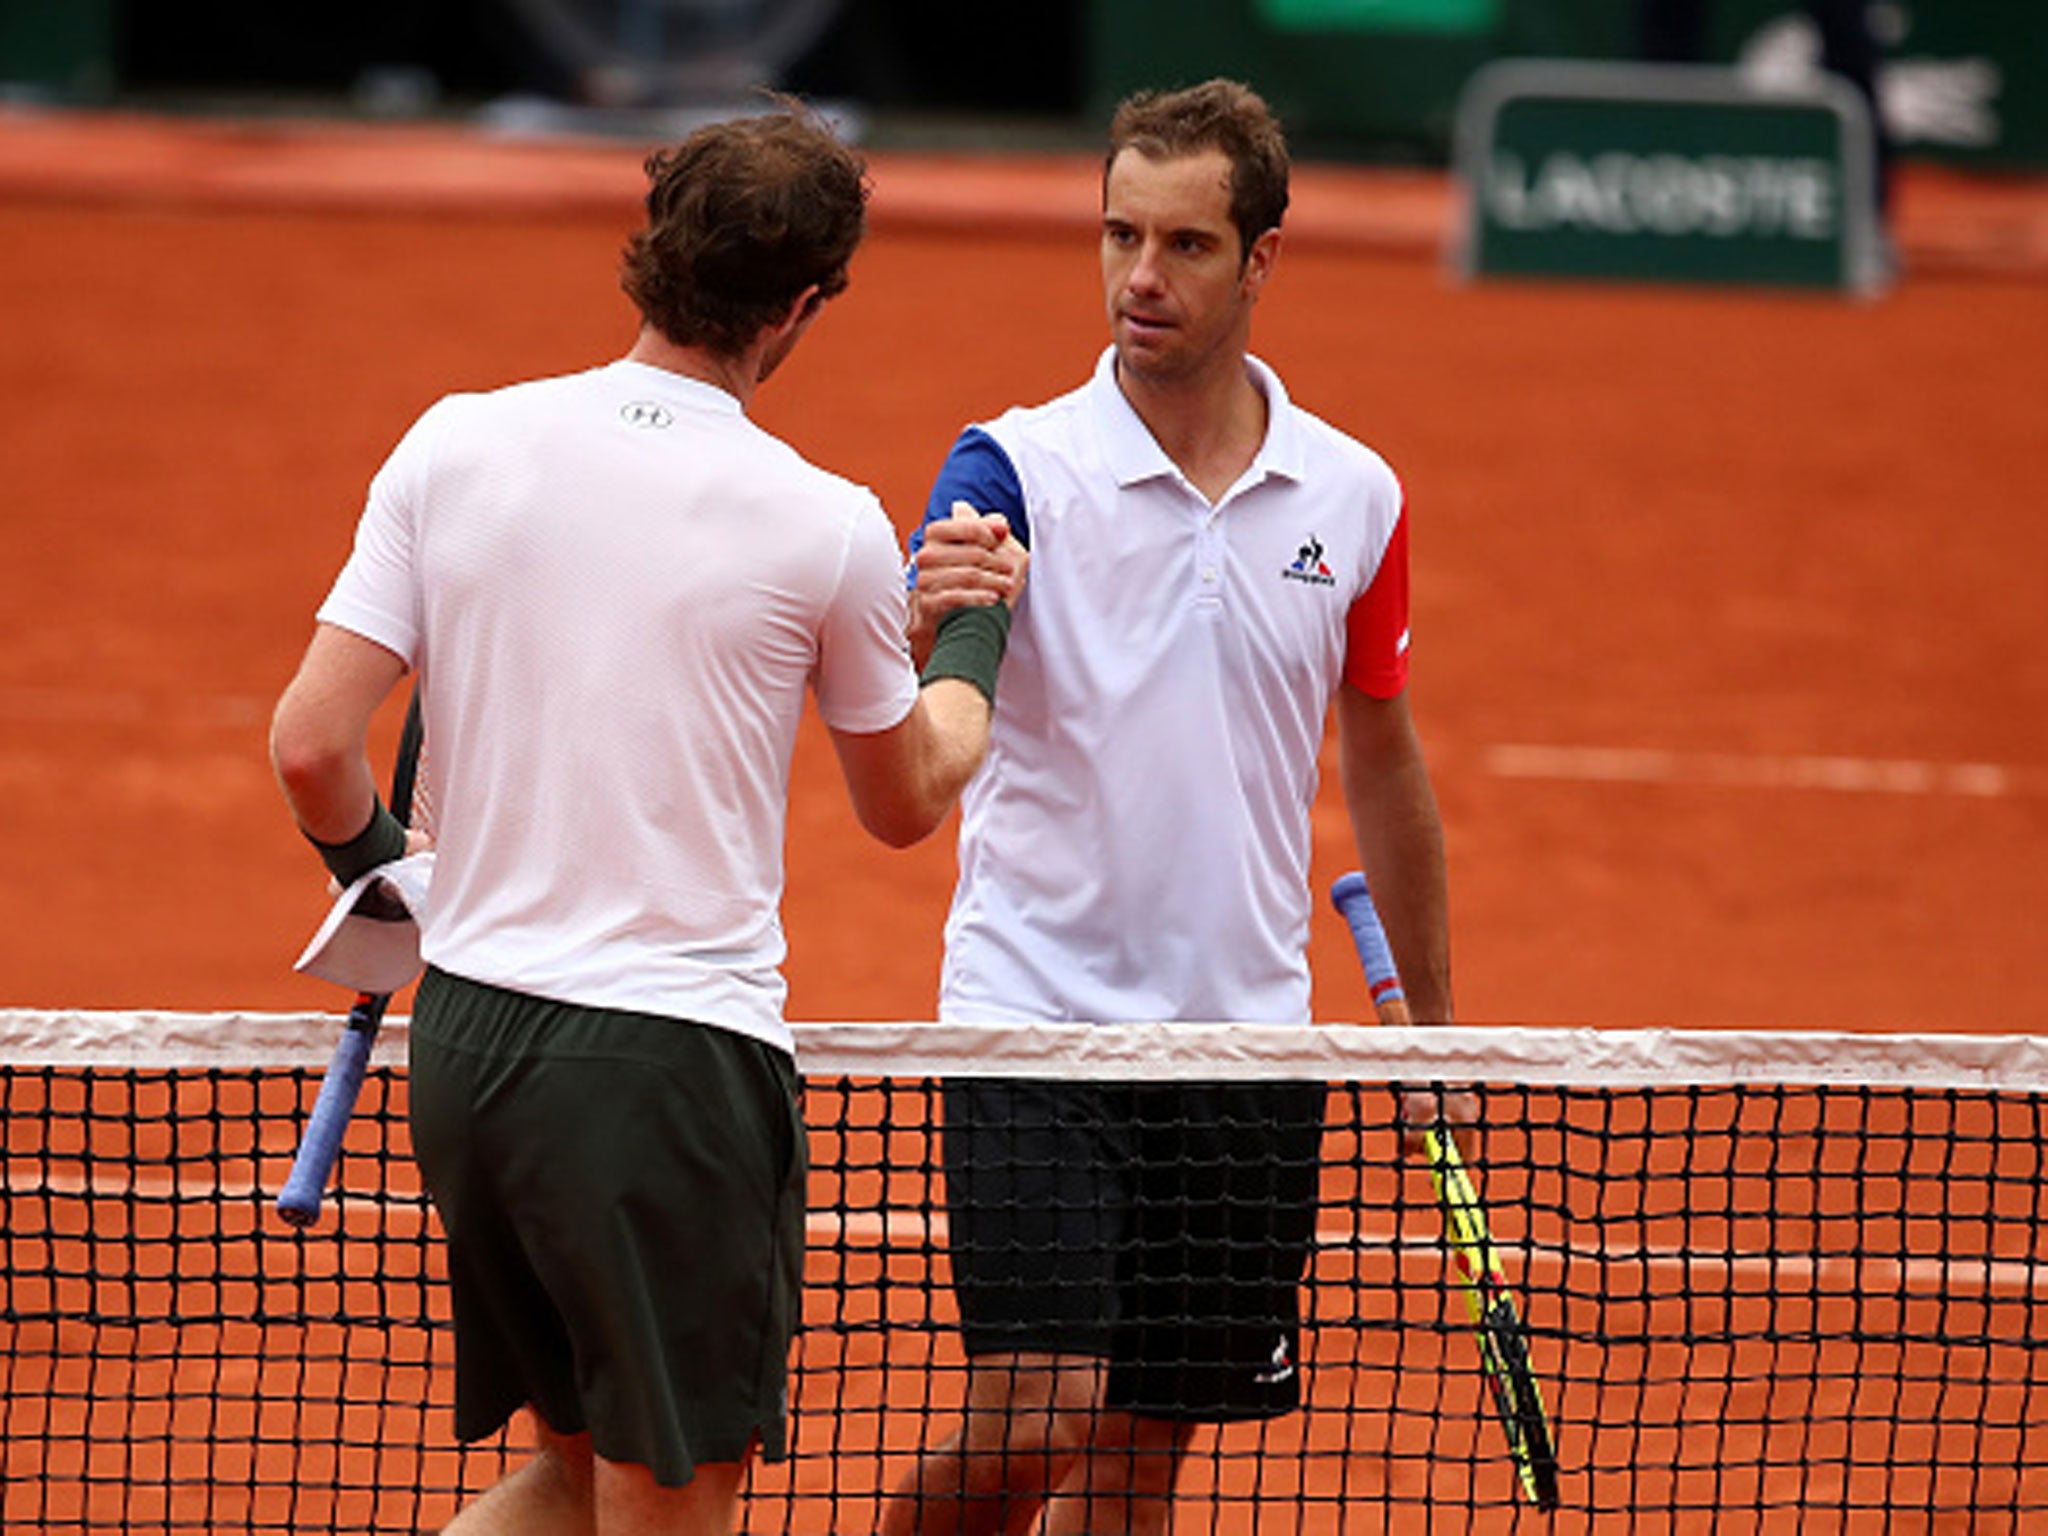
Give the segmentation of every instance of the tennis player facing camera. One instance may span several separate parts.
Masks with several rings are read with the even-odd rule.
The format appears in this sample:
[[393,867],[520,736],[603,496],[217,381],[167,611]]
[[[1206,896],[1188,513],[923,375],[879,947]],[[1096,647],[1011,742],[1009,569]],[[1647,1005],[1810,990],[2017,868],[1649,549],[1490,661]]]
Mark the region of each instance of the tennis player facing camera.
[[729,1532],[746,1461],[784,1453],[787,1353],[798,1312],[806,1153],[784,1004],[781,859],[791,758],[807,687],[815,695],[860,822],[885,844],[911,844],[936,827],[984,756],[1005,614],[1026,562],[1001,520],[962,512],[949,536],[970,606],[938,640],[920,679],[908,652],[901,548],[871,493],[812,465],[747,419],[747,404],[847,281],[868,195],[861,160],[793,102],[765,116],[709,126],[648,162],[647,225],[628,244],[622,283],[643,319],[628,355],[591,371],[440,400],[413,426],[374,479],[354,544],[272,726],[274,763],[293,814],[343,884],[401,852],[406,835],[377,800],[365,744],[373,711],[410,668],[420,673],[438,856],[420,939],[427,966],[413,1009],[410,1092],[416,1154],[448,1234],[457,1354],[457,1434],[475,1440],[531,1408],[538,1454],[459,1513],[448,1531]]
[[[978,597],[980,552],[944,514],[957,497],[997,514],[1031,551],[1032,582],[1016,606],[987,765],[963,797],[958,883],[947,926],[939,1015],[950,1022],[1308,1020],[1311,814],[1325,724],[1335,706],[1344,803],[1418,1021],[1451,1019],[1443,833],[1408,701],[1408,532],[1401,487],[1378,455],[1291,403],[1276,373],[1248,353],[1252,315],[1279,258],[1290,168],[1281,128],[1252,90],[1218,81],[1128,99],[1114,115],[1104,176],[1100,258],[1111,343],[1079,390],[965,430],[941,468],[915,548],[914,648],[938,613]],[[1200,1424],[1278,1416],[1300,1404],[1299,1289],[1314,1229],[1322,1086],[1192,1087],[958,1081],[947,1084],[943,1141],[951,1259],[968,1367],[963,1424],[926,1454],[886,1511],[886,1532],[1093,1532],[1164,1532],[1180,1467]]]

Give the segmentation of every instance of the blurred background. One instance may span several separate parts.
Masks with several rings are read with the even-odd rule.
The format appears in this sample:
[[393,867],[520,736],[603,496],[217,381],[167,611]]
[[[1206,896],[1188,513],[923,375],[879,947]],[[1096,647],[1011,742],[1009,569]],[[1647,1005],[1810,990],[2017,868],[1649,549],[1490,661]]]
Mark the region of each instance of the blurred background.
[[[2037,375],[2048,350],[2048,6],[2033,0],[1059,0],[976,6],[921,0],[381,0],[315,8],[228,0],[0,0],[0,995],[0,1004],[132,1007],[334,1007],[332,989],[288,969],[327,901],[267,772],[264,725],[347,544],[370,472],[433,398],[616,356],[634,321],[611,276],[644,189],[640,151],[775,84],[826,107],[871,151],[876,213],[854,292],[759,405],[764,426],[877,492],[906,532],[959,426],[1072,387],[1104,340],[1094,258],[1100,136],[1111,104],[1132,88],[1235,74],[1273,100],[1296,148],[1287,278],[1262,300],[1257,341],[1303,404],[1387,454],[1416,509],[1417,703],[1450,836],[1461,1014],[1478,1022],[2048,1029],[2048,630],[2040,621],[2048,468]],[[1777,90],[1855,69],[1838,24],[1851,9],[1900,179],[1889,221],[1902,276],[1867,295],[1765,283],[1461,280],[1440,257],[1459,222],[1456,108],[1479,72],[1523,60],[1695,60]],[[862,843],[817,732],[799,749],[786,907],[793,1017],[926,1017],[953,865],[950,835],[887,859]],[[1361,1009],[1343,924],[1320,909],[1310,941],[1323,1017]],[[1319,885],[1353,859],[1328,769],[1314,827]],[[1517,184],[1582,213],[1585,179]]]
[[[1640,58],[1648,36],[1679,37],[1694,58],[1781,82],[1822,68],[1835,4],[1764,0],[1068,0],[971,6],[934,0],[362,0],[344,7],[281,6],[253,0],[0,0],[0,100],[181,110],[340,111],[386,117],[477,119],[503,126],[664,133],[664,116],[730,102],[766,82],[837,104],[871,144],[1088,142],[1108,105],[1134,86],[1230,73],[1254,81],[1273,99],[1303,153],[1345,159],[1430,164],[1446,159],[1457,93],[1479,65],[1500,57]],[[1886,133],[1903,155],[1995,170],[2048,166],[2048,7],[2016,0],[1878,0],[1862,9],[1878,62],[1873,89]]]

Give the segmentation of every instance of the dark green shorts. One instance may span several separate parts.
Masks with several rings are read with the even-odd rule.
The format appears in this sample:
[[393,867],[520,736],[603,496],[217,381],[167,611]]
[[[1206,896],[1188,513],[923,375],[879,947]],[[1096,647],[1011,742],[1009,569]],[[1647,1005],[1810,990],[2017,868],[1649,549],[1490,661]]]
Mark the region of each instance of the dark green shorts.
[[755,1443],[771,1460],[785,1454],[787,1357],[800,1309],[806,1153],[794,1065],[783,1051],[733,1032],[686,1021],[561,1004],[429,971],[419,989],[411,1026],[410,1111],[415,1152],[448,1236],[456,1342],[456,1432],[463,1441],[491,1435],[528,1404],[559,1434],[587,1432],[598,1456],[646,1466],[667,1486],[686,1484],[698,1464],[737,1462]]

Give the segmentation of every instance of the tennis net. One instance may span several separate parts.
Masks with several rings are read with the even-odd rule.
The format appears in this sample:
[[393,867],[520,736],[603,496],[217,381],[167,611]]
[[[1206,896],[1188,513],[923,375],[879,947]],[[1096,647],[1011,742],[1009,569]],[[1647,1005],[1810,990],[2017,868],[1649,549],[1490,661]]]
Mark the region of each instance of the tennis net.
[[[1994,1036],[1188,1025],[964,1027],[800,1025],[813,1160],[804,1325],[793,1360],[791,1457],[752,1474],[743,1528],[755,1532],[871,1532],[922,1448],[957,1427],[965,1377],[949,1280],[946,1192],[938,1167],[939,1082],[1024,1075],[1097,1081],[1287,1081],[1317,1084],[1323,1109],[1314,1240],[1302,1289],[1301,1412],[1200,1434],[1181,1476],[1175,1531],[1285,1533],[1423,1528],[1468,1530],[2011,1531],[2048,1519],[2048,1200],[2043,1175],[2048,1039]],[[407,1152],[402,1018],[386,1026],[321,1224],[299,1232],[272,1211],[339,1022],[327,1016],[0,1011],[0,1100],[5,1109],[4,1514],[8,1532],[432,1530],[523,1455],[522,1440],[458,1449],[450,1435],[451,1351],[438,1229]],[[1431,1181],[1395,1128],[1393,1083],[1470,1085],[1480,1115],[1466,1141],[1555,1441],[1558,1510],[1539,1514],[1519,1482],[1459,1294]]]

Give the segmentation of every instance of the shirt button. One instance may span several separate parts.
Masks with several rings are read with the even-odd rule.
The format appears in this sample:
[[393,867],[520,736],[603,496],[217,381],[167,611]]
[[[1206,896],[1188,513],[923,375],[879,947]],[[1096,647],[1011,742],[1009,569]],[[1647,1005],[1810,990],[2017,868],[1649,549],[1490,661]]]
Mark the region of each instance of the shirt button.
[[1214,584],[1216,577],[1216,571],[1212,568],[1205,568],[1202,573],[1202,578],[1205,583]]

